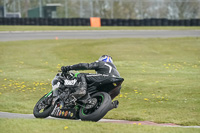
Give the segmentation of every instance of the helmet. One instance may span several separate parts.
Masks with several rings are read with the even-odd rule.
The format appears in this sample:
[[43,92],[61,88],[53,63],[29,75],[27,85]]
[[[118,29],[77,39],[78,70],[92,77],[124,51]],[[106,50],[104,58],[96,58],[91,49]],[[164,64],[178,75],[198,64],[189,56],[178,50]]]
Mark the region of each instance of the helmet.
[[113,63],[112,57],[108,55],[102,55],[99,59],[99,61],[109,62]]

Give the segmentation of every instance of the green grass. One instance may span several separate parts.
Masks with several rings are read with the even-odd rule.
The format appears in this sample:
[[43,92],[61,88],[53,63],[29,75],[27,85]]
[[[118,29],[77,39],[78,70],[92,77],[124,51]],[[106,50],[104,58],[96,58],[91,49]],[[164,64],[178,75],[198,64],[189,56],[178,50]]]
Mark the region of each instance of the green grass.
[[53,133],[57,132],[62,133],[95,133],[104,133],[102,132],[111,133],[122,133],[120,132],[127,133],[134,133],[132,132],[141,133],[153,133],[157,132],[168,133],[199,133],[200,129],[187,128],[173,127],[169,127],[149,126],[142,125],[126,124],[121,124],[103,123],[87,122],[64,120],[51,120],[47,119],[43,120],[39,119],[0,119],[0,128],[2,133],[14,133],[12,132],[19,133]]
[[120,107],[109,112],[104,118],[131,120],[141,120],[152,121],[160,123],[174,123],[182,125],[200,125],[200,95],[199,91],[200,85],[200,38],[184,38],[162,39],[157,38],[153,39],[112,39],[90,40],[47,40],[4,42],[0,42],[0,47],[1,51],[0,56],[0,111],[14,112],[19,113],[31,113],[36,102],[46,93],[51,90],[51,82],[58,70],[63,65],[70,65],[81,62],[92,62],[98,59],[101,54],[108,54],[112,56],[117,67],[121,75],[125,80],[122,86],[121,94],[115,99],[118,99],[120,103]]
[[180,26],[147,26],[114,26],[103,26],[99,28],[92,27],[88,26],[11,26],[3,25],[5,26],[0,26],[0,31],[44,31],[61,30],[200,30],[200,27],[196,26],[192,27]]

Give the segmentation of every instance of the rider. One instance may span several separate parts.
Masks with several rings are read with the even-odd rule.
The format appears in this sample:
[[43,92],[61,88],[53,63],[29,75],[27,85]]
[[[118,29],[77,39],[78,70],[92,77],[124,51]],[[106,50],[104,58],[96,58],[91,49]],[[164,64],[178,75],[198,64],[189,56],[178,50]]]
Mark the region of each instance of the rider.
[[[108,55],[102,55],[96,62],[90,63],[81,63],[69,66],[62,66],[61,69],[64,73],[65,72],[72,70],[95,70],[97,74],[86,74],[85,77],[82,75],[82,79],[86,78],[87,82],[96,82],[101,81],[106,79],[104,78],[115,77],[120,77],[119,71],[118,73],[116,66],[113,63],[112,57]],[[76,93],[75,91],[76,95],[78,95],[82,96],[86,94],[86,89],[88,88],[84,87],[81,87],[83,88],[77,90]],[[86,86],[87,86],[86,82],[85,81],[84,85],[86,84]],[[117,96],[120,92],[120,89],[118,93]]]

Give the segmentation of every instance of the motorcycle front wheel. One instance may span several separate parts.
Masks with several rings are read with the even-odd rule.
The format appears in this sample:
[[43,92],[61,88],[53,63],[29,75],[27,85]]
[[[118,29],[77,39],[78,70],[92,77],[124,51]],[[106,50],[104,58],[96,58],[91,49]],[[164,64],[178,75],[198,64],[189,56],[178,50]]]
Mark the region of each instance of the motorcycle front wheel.
[[54,103],[54,105],[45,103],[47,100],[53,100],[51,98],[53,97],[48,98],[50,97],[44,97],[47,95],[44,95],[36,104],[33,110],[33,113],[36,118],[45,118],[49,116],[53,110],[55,105]]
[[80,119],[86,121],[96,121],[94,122],[98,121],[105,116],[108,111],[110,110],[112,101],[110,95],[104,92],[99,92],[91,96],[91,98],[95,98],[97,99],[97,103],[96,104],[93,108],[89,109],[86,109],[83,107],[80,108],[79,115]]

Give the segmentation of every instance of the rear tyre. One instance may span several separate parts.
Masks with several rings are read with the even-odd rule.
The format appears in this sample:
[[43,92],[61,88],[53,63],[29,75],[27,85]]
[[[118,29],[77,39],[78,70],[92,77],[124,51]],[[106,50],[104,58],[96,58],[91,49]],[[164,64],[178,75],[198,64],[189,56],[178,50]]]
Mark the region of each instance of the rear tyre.
[[95,98],[97,99],[97,103],[96,104],[93,108],[89,109],[86,109],[83,107],[80,108],[79,115],[80,119],[86,121],[96,121],[94,122],[98,121],[105,116],[107,112],[111,109],[111,105],[112,101],[110,95],[104,92],[99,92],[91,96],[91,98]]
[[44,103],[48,100],[51,100],[52,98],[53,97],[48,98],[50,97],[44,97],[47,95],[44,95],[36,104],[34,108],[33,113],[36,118],[44,118],[48,117],[53,110],[55,106],[55,103],[54,105],[50,104],[46,104]]

